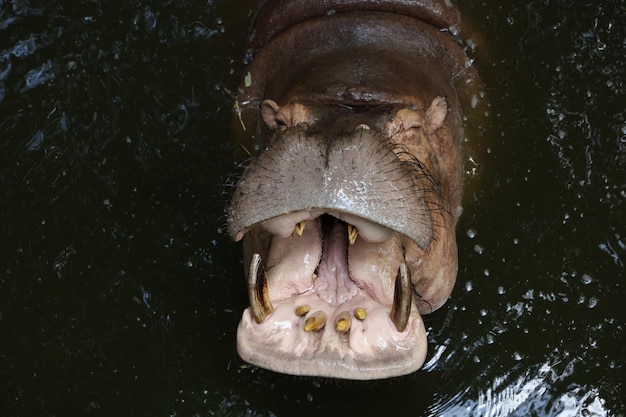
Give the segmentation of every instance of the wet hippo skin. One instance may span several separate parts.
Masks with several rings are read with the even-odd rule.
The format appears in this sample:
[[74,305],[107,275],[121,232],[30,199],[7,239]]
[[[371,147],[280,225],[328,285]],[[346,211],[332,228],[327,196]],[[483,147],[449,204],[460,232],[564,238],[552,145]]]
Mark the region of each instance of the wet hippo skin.
[[235,189],[228,211],[228,231],[235,240],[243,239],[243,257],[251,307],[244,311],[238,330],[237,347],[240,357],[253,364],[282,373],[353,379],[380,379],[412,373],[423,365],[427,351],[427,340],[422,317],[445,304],[454,286],[457,270],[455,227],[460,209],[462,182],[460,146],[463,133],[460,97],[476,77],[456,36],[462,26],[458,10],[440,1],[264,1],[257,10],[250,34],[251,59],[237,99],[245,126],[254,127],[260,151],[246,168]]

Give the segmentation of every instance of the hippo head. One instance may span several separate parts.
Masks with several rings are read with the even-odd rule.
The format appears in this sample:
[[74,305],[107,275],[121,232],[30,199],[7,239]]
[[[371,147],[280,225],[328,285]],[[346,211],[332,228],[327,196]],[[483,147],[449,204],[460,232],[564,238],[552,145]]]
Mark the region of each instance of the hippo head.
[[250,306],[244,313],[238,331],[238,352],[247,361],[278,372],[356,379],[375,379],[409,373],[422,366],[427,352],[427,340],[421,314],[431,312],[445,302],[454,285],[457,269],[457,253],[454,230],[460,194],[458,152],[444,123],[448,112],[446,100],[436,96],[426,109],[383,105],[364,108],[316,106],[294,101],[280,108],[273,100],[264,101],[261,110],[264,122],[275,132],[263,152],[246,169],[235,191],[229,213],[229,230],[236,240],[243,239]]
[[235,189],[227,214],[228,230],[234,240],[243,240],[243,256],[250,306],[245,310],[238,329],[237,346],[241,358],[253,364],[282,373],[353,379],[379,379],[411,373],[423,365],[427,351],[427,339],[422,316],[444,305],[453,288],[457,271],[456,223],[460,208],[462,183],[460,149],[462,134],[461,93],[474,77],[462,46],[449,34],[459,26],[458,11],[443,0],[388,0],[377,2],[350,0],[267,0],[262,3],[251,32],[251,61],[237,98],[245,119],[257,124],[255,136],[261,150],[247,166]]

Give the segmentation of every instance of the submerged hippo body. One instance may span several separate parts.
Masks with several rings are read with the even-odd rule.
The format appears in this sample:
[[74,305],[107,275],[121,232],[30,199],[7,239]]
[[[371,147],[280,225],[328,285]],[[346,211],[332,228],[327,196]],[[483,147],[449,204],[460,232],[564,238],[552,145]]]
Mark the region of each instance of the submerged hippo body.
[[459,95],[472,82],[473,74],[464,51],[452,35],[461,26],[458,11],[443,1],[267,0],[259,6],[251,32],[250,47],[252,58],[237,100],[245,120],[258,120],[259,155],[248,165],[236,187],[228,213],[228,228],[234,240],[244,240],[244,263],[250,301],[238,328],[237,346],[240,357],[253,364],[283,373],[354,379],[378,379],[407,374],[423,366],[428,344],[421,316],[443,306],[452,291],[457,273],[457,250],[454,231],[460,209],[462,185],[460,146],[462,131]]

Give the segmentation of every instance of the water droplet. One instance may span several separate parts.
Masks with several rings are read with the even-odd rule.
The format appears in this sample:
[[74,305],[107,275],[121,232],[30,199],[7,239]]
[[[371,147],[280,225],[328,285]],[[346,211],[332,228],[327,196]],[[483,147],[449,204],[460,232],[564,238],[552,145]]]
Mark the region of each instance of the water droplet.
[[482,254],[484,250],[484,247],[478,244],[477,243],[474,247],[475,252],[479,254]]
[[157,23],[157,19],[154,13],[148,8],[144,11],[144,20],[146,27],[148,30],[152,30],[156,27]]
[[595,297],[591,297],[588,301],[588,306],[589,308],[593,308],[597,306],[598,302],[598,301]]
[[467,236],[472,239],[476,236],[477,233],[476,232],[474,229],[468,229],[467,232]]
[[55,72],[51,61],[45,61],[42,65],[27,72],[24,77],[25,85],[20,92],[25,92],[30,90],[53,79],[55,76]]
[[473,288],[473,286],[472,281],[467,281],[465,285],[465,288],[467,292],[471,292]]
[[27,150],[30,151],[38,150],[40,147],[45,138],[44,132],[42,130],[38,130],[32,137],[26,146]]

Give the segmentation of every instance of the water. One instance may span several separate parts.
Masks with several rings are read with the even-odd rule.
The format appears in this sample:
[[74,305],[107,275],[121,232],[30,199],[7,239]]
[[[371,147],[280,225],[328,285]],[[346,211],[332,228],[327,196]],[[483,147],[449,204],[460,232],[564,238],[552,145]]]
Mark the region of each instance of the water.
[[619,0],[588,3],[572,1],[458,2],[462,10],[479,29],[474,54],[486,84],[488,111],[467,149],[467,190],[459,229],[460,271],[453,297],[443,308],[426,319],[430,342],[426,368],[412,375],[388,381],[360,383],[283,376],[245,365],[235,354],[235,329],[246,300],[239,247],[225,237],[223,211],[232,174],[247,153],[230,141],[234,92],[242,72],[243,48],[250,2],[241,0],[199,2],[55,1],[0,0],[0,387],[0,415],[24,416],[107,415],[183,416],[488,415],[591,416],[624,415],[624,263],[626,259],[626,109],[623,58],[626,54],[625,5]]

